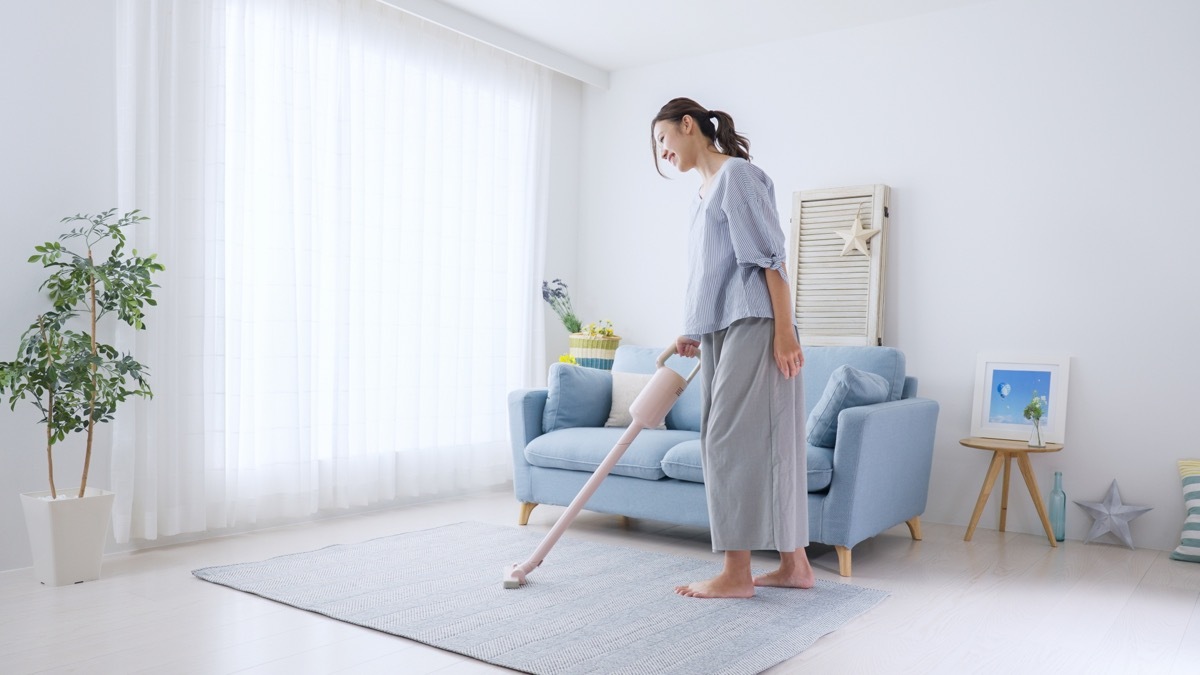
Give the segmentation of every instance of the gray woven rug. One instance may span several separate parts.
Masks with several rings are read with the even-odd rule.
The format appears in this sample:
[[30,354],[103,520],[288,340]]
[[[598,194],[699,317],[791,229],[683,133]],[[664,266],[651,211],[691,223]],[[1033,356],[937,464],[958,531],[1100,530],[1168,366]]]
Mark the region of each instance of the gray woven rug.
[[504,667],[535,674],[600,673],[757,673],[795,655],[887,597],[884,591],[819,580],[813,590],[759,589],[755,598],[743,600],[701,600],[676,596],[671,589],[678,584],[709,578],[719,571],[719,563],[576,540],[567,533],[521,589],[502,589],[503,568],[528,557],[542,538],[537,532],[476,522],[458,524],[248,563],[198,569],[192,573],[199,578],[350,623],[396,635]]

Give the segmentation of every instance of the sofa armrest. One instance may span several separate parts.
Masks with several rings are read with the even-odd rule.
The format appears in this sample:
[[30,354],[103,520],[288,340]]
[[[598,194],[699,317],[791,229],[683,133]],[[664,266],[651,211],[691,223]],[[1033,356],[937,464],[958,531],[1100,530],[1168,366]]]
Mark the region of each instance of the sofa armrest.
[[939,405],[934,400],[912,398],[845,409],[839,415],[837,438],[833,458],[833,474],[822,516],[822,543],[850,547],[891,527],[921,514],[926,507]]
[[508,400],[510,423],[510,439],[513,458],[514,482],[514,489],[517,499],[527,502],[532,502],[532,491],[530,473],[530,465],[523,454],[528,443],[543,433],[542,428],[543,415],[548,395],[548,388],[539,389],[521,389],[513,391],[509,394]]

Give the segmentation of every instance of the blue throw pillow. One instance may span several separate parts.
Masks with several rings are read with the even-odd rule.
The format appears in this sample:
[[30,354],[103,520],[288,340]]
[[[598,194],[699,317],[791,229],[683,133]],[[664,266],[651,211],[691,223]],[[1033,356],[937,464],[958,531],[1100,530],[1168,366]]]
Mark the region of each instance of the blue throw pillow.
[[813,345],[804,347],[805,360],[803,374],[806,408],[806,414],[811,414],[815,404],[822,396],[824,387],[829,381],[833,371],[842,365],[849,365],[859,370],[877,374],[890,383],[889,401],[901,400],[906,380],[905,354],[896,348],[881,346],[821,346]]
[[847,365],[842,365],[835,369],[828,380],[823,394],[814,407],[807,421],[807,438],[809,443],[817,447],[831,448],[835,447],[838,418],[839,413],[846,408],[880,403],[889,400],[891,385],[887,380],[879,375],[863,371]]
[[561,363],[551,364],[548,376],[548,396],[543,417],[543,432],[547,433],[555,430],[576,427],[603,427],[608,418],[612,402],[612,376],[610,371]]

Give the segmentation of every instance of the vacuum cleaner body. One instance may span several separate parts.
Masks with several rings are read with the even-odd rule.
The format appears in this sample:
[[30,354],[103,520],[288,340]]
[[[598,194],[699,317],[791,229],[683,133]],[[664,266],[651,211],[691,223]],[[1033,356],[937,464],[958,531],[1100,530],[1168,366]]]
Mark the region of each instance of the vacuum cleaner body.
[[659,366],[649,382],[630,405],[630,411],[633,421],[630,425],[637,424],[642,428],[655,428],[663,423],[667,414],[682,394],[689,381],[669,367]]
[[655,373],[630,406],[632,422],[624,433],[531,556],[526,562],[509,566],[504,572],[504,588],[513,589],[518,588],[526,582],[527,575],[540,565],[553,546],[578,514],[642,429],[656,427],[663,423],[667,414],[700,369],[698,363],[686,378],[665,365],[666,359],[677,351],[673,344],[659,356]]

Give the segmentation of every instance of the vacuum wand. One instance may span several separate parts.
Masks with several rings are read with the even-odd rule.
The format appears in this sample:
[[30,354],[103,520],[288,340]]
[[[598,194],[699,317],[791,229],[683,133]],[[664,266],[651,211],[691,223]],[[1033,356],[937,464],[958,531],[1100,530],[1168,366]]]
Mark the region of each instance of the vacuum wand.
[[558,540],[590,499],[642,429],[657,427],[700,369],[700,364],[696,365],[686,379],[665,365],[666,359],[677,351],[672,344],[658,357],[656,372],[629,408],[633,421],[530,557],[525,563],[513,564],[504,570],[503,586],[507,589],[515,589],[526,583],[527,576],[540,565]]

